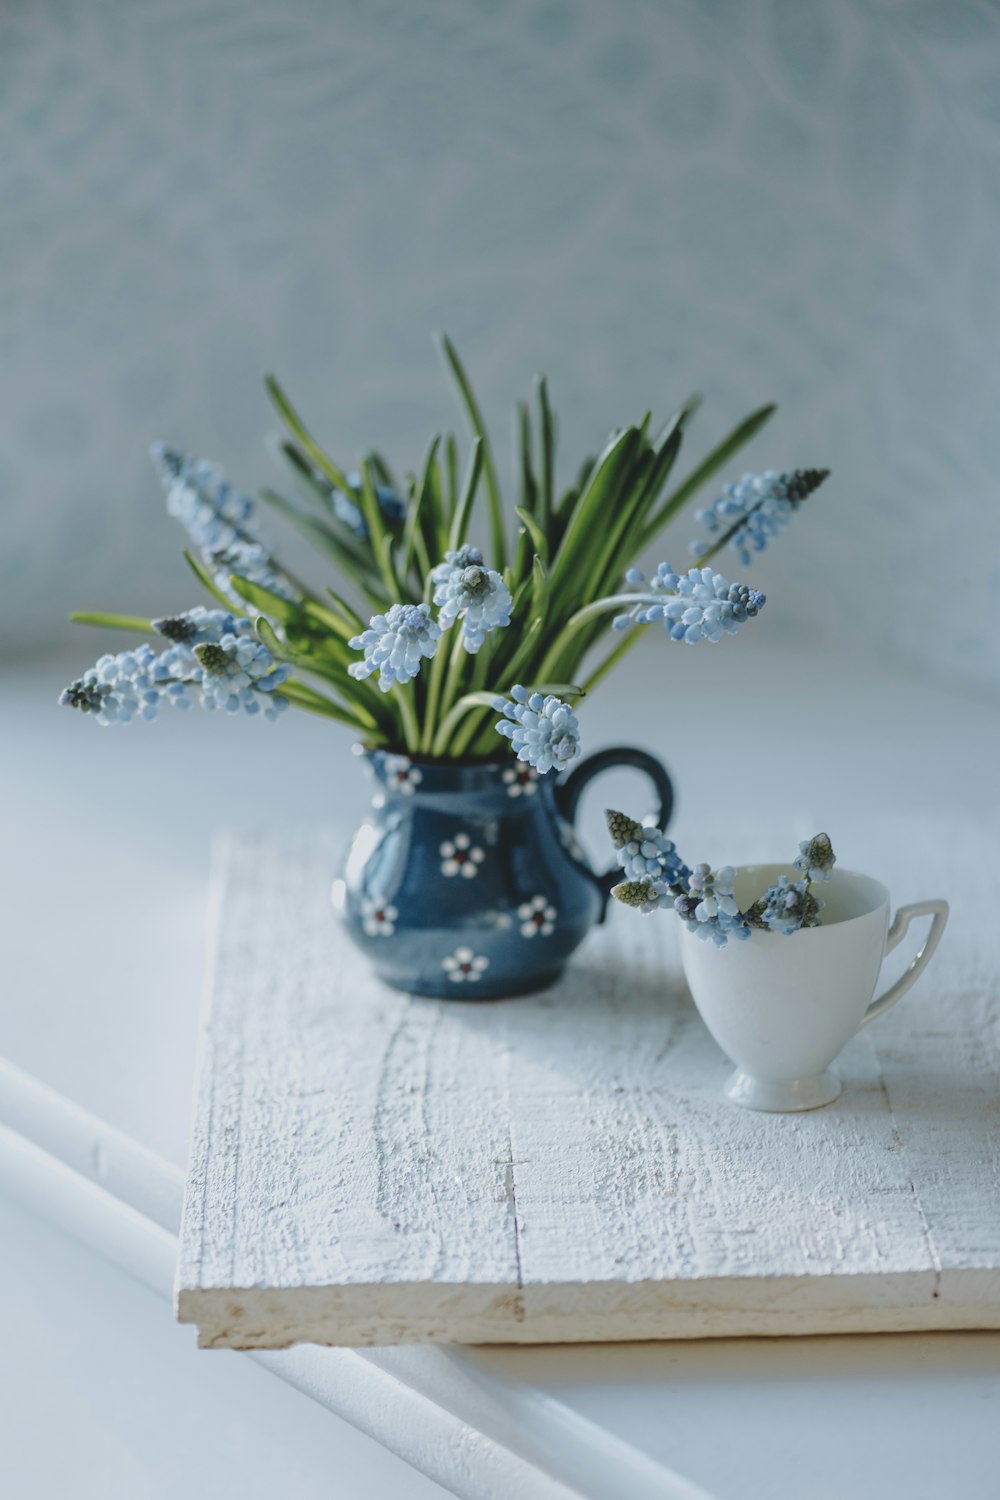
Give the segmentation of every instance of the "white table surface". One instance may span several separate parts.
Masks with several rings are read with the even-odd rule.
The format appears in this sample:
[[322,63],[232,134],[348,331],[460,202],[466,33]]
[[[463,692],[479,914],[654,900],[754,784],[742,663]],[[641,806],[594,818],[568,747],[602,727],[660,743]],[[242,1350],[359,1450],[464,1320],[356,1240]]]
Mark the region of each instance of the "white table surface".
[[[275,726],[197,715],[107,732],[54,706],[57,691],[94,644],[81,636],[69,666],[41,663],[0,683],[0,762],[6,857],[0,864],[0,920],[7,982],[0,1012],[0,1053],[174,1164],[185,1163],[202,969],[202,935],[211,829],[323,820],[351,830],[366,796],[343,731],[299,714]],[[670,1470],[716,1500],[824,1500],[835,1495],[994,1498],[1000,1450],[1000,1335],[968,1334],[535,1349],[462,1350],[446,1356],[471,1392],[483,1378],[558,1447],[567,1412],[581,1418],[663,1467],[663,1495],[680,1494]],[[625,740],[662,752],[680,788],[675,833],[689,857],[723,861],[727,851],[698,843],[699,808],[750,804],[775,823],[774,847],[760,857],[781,857],[804,829],[826,827],[843,851],[871,807],[973,813],[992,805],[1000,707],[858,661],[835,660],[737,638],[715,650],[649,645],[582,713],[587,749]],[[103,1496],[172,1493],[116,1478],[114,1450],[129,1441],[130,1461],[158,1474],[164,1461],[157,1422],[141,1423],[134,1410],[152,1390],[166,1427],[182,1426],[205,1457],[219,1424],[248,1457],[243,1494],[274,1494],[272,1464],[305,1477],[285,1490],[301,1496],[331,1462],[338,1476],[332,1494],[435,1494],[431,1482],[237,1358],[193,1351],[193,1333],[172,1327],[168,1308],[13,1207],[4,1220],[3,1326],[16,1330],[4,1351],[15,1473],[50,1436],[68,1434],[62,1452],[101,1466]],[[584,832],[599,849],[599,807],[639,801],[637,781],[616,772],[586,802]],[[94,1399],[87,1359],[101,1363],[108,1399]],[[71,1492],[57,1482],[60,1453],[46,1453],[51,1493]],[[93,1317],[89,1277],[102,1289],[104,1316]],[[916,871],[914,888],[898,897],[937,894]],[[458,1460],[448,1488],[468,1494]],[[62,1288],[57,1305],[42,1293],[54,1277]],[[343,1453],[355,1441],[356,1480]],[[141,1381],[120,1379],[123,1366],[142,1371]]]

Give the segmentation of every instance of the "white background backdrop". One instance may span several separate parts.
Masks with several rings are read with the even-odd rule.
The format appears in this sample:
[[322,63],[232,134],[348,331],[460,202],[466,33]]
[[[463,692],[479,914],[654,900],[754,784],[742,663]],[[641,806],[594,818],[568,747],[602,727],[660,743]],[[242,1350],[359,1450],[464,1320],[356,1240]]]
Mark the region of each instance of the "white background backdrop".
[[[87,666],[96,642],[62,623],[70,606],[168,612],[194,601],[145,451],[155,437],[219,458],[246,488],[275,479],[263,440],[271,423],[259,376],[274,367],[343,463],[374,442],[405,467],[417,465],[429,434],[454,416],[429,334],[445,326],[465,353],[501,447],[513,402],[545,368],[561,415],[565,477],[614,424],[669,407],[694,387],[710,398],[694,429],[689,457],[760,401],[778,399],[782,412],[747,456],[757,466],[830,465],[835,477],[753,576],[771,595],[765,631],[898,654],[926,671],[997,687],[1000,657],[988,607],[998,583],[1000,419],[1000,10],[994,0],[457,0],[93,0],[8,0],[0,14],[0,192],[4,249],[0,304],[0,627],[21,651],[56,648]],[[683,560],[689,528],[682,524],[670,560]]]

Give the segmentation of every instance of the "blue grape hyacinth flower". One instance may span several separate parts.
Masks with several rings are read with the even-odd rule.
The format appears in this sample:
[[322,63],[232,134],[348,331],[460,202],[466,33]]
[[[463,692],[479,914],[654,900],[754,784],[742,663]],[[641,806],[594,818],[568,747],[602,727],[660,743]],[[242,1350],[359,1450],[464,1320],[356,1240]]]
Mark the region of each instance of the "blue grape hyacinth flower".
[[629,612],[615,617],[612,627],[625,630],[635,623],[646,624],[661,621],[670,638],[693,645],[704,639],[715,644],[725,634],[735,634],[741,625],[758,614],[766,602],[766,596],[761,592],[738,583],[733,584],[709,567],[690,569],[686,574],[677,575],[665,561],[648,582],[638,568],[630,569],[626,576],[629,585],[643,589],[647,597],[640,598]]
[[500,573],[485,566],[482,552],[476,547],[467,545],[457,550],[447,552],[444,561],[433,569],[430,576],[435,587],[432,601],[439,606],[438,621],[446,629],[456,620],[462,620],[463,642],[467,652],[474,654],[479,651],[489,633],[510,624],[512,605],[512,596]]
[[250,634],[227,634],[217,642],[201,642],[192,648],[197,664],[192,680],[199,684],[201,691],[201,706],[208,710],[221,709],[231,713],[243,711],[252,716],[262,713],[266,718],[274,718],[287,708],[287,699],[275,691],[292,672],[288,663],[277,664],[265,646]]
[[182,524],[196,547],[207,552],[221,551],[238,542],[260,542],[255,520],[255,502],[228,482],[220,466],[208,460],[192,458],[157,442],[150,448],[150,455],[164,490],[167,512]]
[[217,708],[274,718],[288,706],[286,697],[275,692],[291,673],[289,664],[275,662],[270,652],[255,638],[251,622],[223,611],[198,608],[152,623],[170,643],[159,655],[146,643],[130,651],[105,656],[60,695],[59,703],[92,714],[101,726],[129,722],[137,718],[152,720],[164,704],[184,710],[192,706],[191,692],[198,690],[200,706],[210,710]]
[[[761,474],[746,473],[737,481],[730,483],[711,505],[696,511],[696,520],[709,535],[728,534],[728,544],[736,551],[744,565],[750,564],[752,553],[763,551],[771,538],[785,526],[802,503],[829,475],[825,468],[782,472],[768,470]],[[713,543],[698,538],[689,545],[694,557],[703,556],[711,550]]]
[[690,930],[700,938],[712,941],[715,946],[724,947],[730,937],[740,940],[749,939],[750,931],[736,901],[734,890],[735,871],[728,865],[714,871],[706,864],[699,864],[689,875],[687,883],[688,889],[675,898],[674,908]]
[[499,696],[494,699],[493,707],[505,717],[495,726],[497,732],[510,740],[518,759],[530,765],[543,774],[550,770],[563,771],[581,752],[578,722],[569,705],[552,694],[530,693],[520,684],[510,689],[510,699]]
[[763,926],[774,932],[789,936],[801,929],[820,925],[819,913],[825,904],[813,895],[806,877],[792,884],[783,874],[774,885],[768,888],[763,898],[757,902],[752,910],[753,924]]
[[58,701],[61,705],[75,708],[94,715],[96,722],[103,726],[129,722],[135,717],[150,721],[156,717],[162,696],[154,677],[157,655],[147,643],[130,651],[104,655],[75,682],[62,691]]
[[827,881],[831,879],[836,858],[829,835],[821,833],[799,844],[800,853],[794,862],[795,868],[805,873],[809,880],[818,881]]
[[405,683],[418,675],[422,659],[434,657],[442,633],[439,624],[430,618],[430,606],[426,604],[413,605],[396,603],[384,614],[376,614],[370,619],[369,629],[349,640],[351,648],[364,651],[364,660],[349,664],[348,674],[356,679],[365,679],[377,672],[379,689],[384,693],[390,690],[394,682]]
[[165,493],[167,512],[182,523],[220,593],[238,605],[242,602],[229,581],[234,573],[294,603],[302,596],[275,562],[257,527],[254,501],[229,483],[221,467],[210,461],[188,457],[157,442],[149,451]]
[[605,819],[615,847],[616,859],[624,874],[624,884],[635,883],[645,888],[635,893],[642,900],[629,903],[638,904],[643,911],[653,911],[660,905],[667,906],[673,905],[674,891],[686,882],[690,872],[672,840],[659,828],[646,826],[620,812],[609,809],[605,811]]
[[[330,486],[328,490],[336,517],[362,541],[368,537],[368,526],[359,502],[363,486],[362,475],[353,470],[346,478],[351,494],[339,488]],[[407,514],[406,502],[388,485],[376,484],[374,488],[377,502],[382,515],[391,525],[401,525]],[[325,476],[319,475],[318,480],[325,483]]]

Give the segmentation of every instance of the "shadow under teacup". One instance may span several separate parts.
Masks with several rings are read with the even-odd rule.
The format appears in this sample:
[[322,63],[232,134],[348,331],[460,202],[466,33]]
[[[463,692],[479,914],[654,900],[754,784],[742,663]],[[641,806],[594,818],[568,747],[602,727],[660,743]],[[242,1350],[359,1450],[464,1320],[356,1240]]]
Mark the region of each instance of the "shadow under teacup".
[[[837,868],[829,881],[814,885],[814,893],[825,902],[820,926],[785,935],[755,929],[748,940],[717,948],[682,926],[680,939],[684,970],[694,1001],[711,1035],[737,1067],[724,1089],[727,1098],[746,1108],[776,1112],[809,1110],[835,1101],[843,1087],[829,1066],[857,1030],[889,1009],[913,983],[930,960],[944,929],[949,909],[945,900],[931,900],[901,907],[889,926],[890,895],[879,880]],[[872,1001],[884,956],[898,944],[914,917],[932,916],[928,937],[903,975],[879,999]],[[786,865],[739,866],[733,887],[740,910],[746,910],[781,874],[797,880],[801,873]]]

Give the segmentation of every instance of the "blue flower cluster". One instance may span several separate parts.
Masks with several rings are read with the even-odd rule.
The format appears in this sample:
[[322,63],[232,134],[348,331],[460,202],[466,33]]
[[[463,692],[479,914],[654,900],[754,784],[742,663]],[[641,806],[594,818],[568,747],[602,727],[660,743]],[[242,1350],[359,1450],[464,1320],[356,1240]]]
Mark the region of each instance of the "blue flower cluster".
[[394,682],[404,683],[418,675],[422,658],[433,658],[442,633],[440,626],[430,618],[429,604],[405,605],[396,603],[386,613],[373,616],[366,631],[350,639],[350,647],[364,652],[364,660],[349,664],[348,674],[356,679],[365,679],[378,672],[378,686],[383,693],[388,692]]
[[167,511],[185,527],[217,589],[239,606],[241,601],[229,582],[234,573],[286,599],[297,601],[301,596],[274,561],[256,526],[254,501],[231,485],[218,465],[206,460],[193,459],[155,443],[150,453],[165,492]]
[[735,871],[728,865],[714,871],[705,863],[699,865],[688,875],[687,889],[676,896],[673,905],[686,927],[700,938],[712,941],[715,946],[724,948],[730,936],[741,941],[750,938],[750,931],[735,899],[734,888]]
[[802,843],[795,867],[806,872],[802,879],[793,883],[784,875],[744,912],[740,910],[735,894],[735,871],[729,865],[713,871],[706,863],[689,870],[666,835],[656,828],[647,828],[620,812],[607,810],[605,816],[617,858],[626,878],[612,888],[612,895],[621,902],[646,913],[665,907],[674,910],[691,932],[721,948],[732,938],[738,941],[748,940],[754,927],[788,935],[802,928],[819,925],[823,903],[812,894],[811,881],[831,879],[835,857],[829,837],[824,833]]
[[792,884],[783,874],[747,914],[752,925],[765,927],[771,931],[789,936],[800,929],[821,925],[818,913],[823,909],[824,903],[813,895],[807,877]]
[[570,707],[556,696],[530,692],[520,684],[510,689],[510,700],[498,695],[492,706],[505,717],[495,726],[497,732],[510,740],[518,759],[530,765],[543,774],[553,769],[562,772],[579,755],[581,749],[578,722]]
[[644,593],[627,613],[616,616],[612,622],[615,629],[626,629],[635,623],[646,624],[661,620],[670,638],[692,644],[705,640],[715,643],[725,634],[735,634],[742,624],[759,613],[766,601],[764,594],[741,584],[733,584],[710,568],[693,568],[683,575],[675,574],[668,563],[661,563],[648,583],[639,568],[630,569],[626,575],[627,582],[634,587],[643,587]]
[[672,906],[676,892],[681,889],[691,873],[672,842],[661,829],[640,824],[623,813],[608,809],[604,814],[615,848],[617,861],[625,876],[623,886],[630,887],[625,903],[639,907],[644,912],[651,912],[661,906]]
[[[352,494],[345,493],[342,489],[330,486],[328,490],[336,517],[360,539],[367,539],[368,529],[359,501],[363,486],[361,474],[354,470],[345,477]],[[405,520],[407,512],[406,503],[389,485],[375,484],[375,494],[382,516],[392,525],[400,525]],[[319,481],[325,484],[325,476],[317,475]]]
[[254,635],[250,621],[222,611],[198,607],[181,615],[153,622],[153,626],[172,643],[159,655],[147,644],[116,655],[104,655],[82,678],[63,691],[58,702],[94,715],[99,724],[127,723],[136,717],[152,721],[164,704],[185,710],[191,706],[191,693],[197,689],[201,707],[275,718],[287,707],[287,699],[276,691],[291,673],[287,663],[278,664]]
[[155,718],[161,701],[161,692],[153,677],[158,659],[149,644],[144,644],[131,651],[103,656],[75,682],[61,692],[58,703],[93,715],[102,726],[118,723],[129,723],[135,716],[149,721]]
[[479,651],[489,633],[510,623],[513,598],[500,573],[485,566],[482,552],[476,547],[467,545],[455,551],[447,551],[444,562],[433,568],[430,577],[435,586],[433,602],[440,607],[438,619],[443,628],[447,628],[457,619],[462,619],[463,643],[466,651],[474,654]]
[[831,841],[827,833],[819,833],[811,839],[800,843],[800,853],[794,862],[795,868],[804,872],[810,881],[827,881],[831,878],[835,859]]
[[[760,475],[746,473],[737,481],[730,483],[711,505],[696,512],[696,519],[706,532],[715,537],[722,532],[745,566],[751,562],[751,553],[763,551],[770,540],[786,525],[797,508],[827,478],[828,470],[798,470],[782,473],[769,469]],[[701,557],[712,549],[713,543],[699,538],[690,545],[692,556]]]

